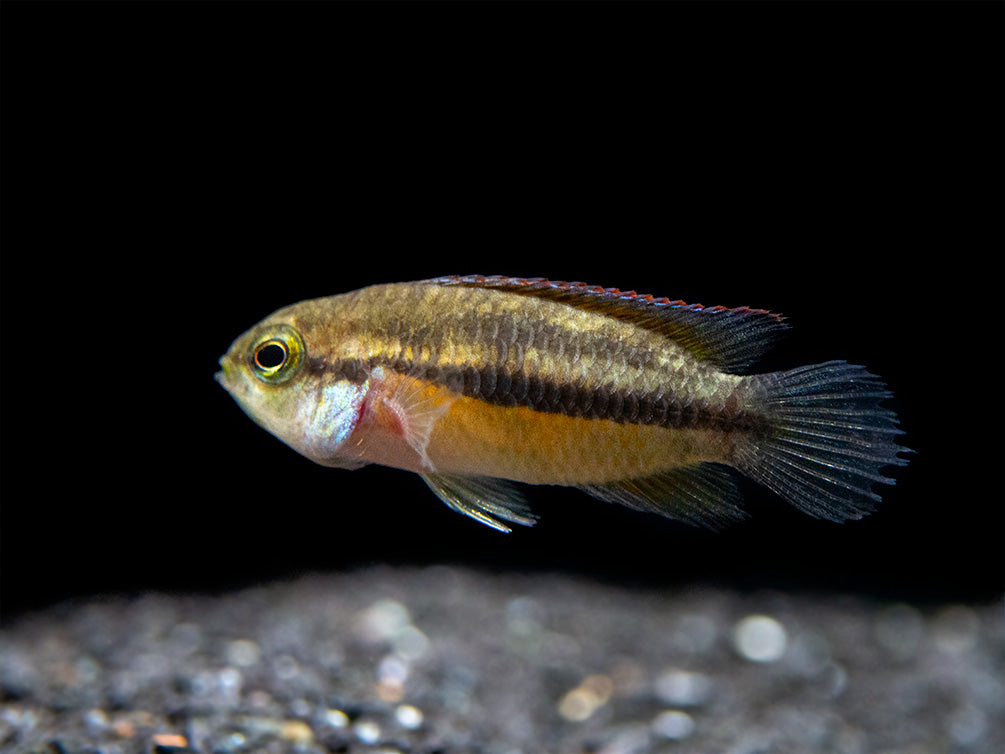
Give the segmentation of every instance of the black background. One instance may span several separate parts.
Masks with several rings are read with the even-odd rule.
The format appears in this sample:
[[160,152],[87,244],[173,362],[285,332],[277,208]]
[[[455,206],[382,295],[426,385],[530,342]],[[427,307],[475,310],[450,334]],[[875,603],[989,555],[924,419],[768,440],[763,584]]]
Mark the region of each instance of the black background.
[[[1003,589],[1002,4],[197,4],[31,4],[3,3],[2,596],[5,617],[71,596],[111,592],[220,590],[305,572],[342,570],[380,563],[461,563],[491,570],[558,570],[625,584],[851,591],[914,601],[987,599]],[[840,526],[805,518],[753,484],[743,484],[751,520],[719,535],[600,503],[570,489],[529,488],[539,525],[503,536],[447,510],[413,474],[375,467],[345,473],[312,465],[253,425],[212,379],[217,359],[239,333],[281,305],[374,283],[471,273],[572,279],[708,304],[749,305],[785,313],[794,329],[763,364],[765,370],[836,358],[866,364],[890,384],[913,457],[874,516]]]

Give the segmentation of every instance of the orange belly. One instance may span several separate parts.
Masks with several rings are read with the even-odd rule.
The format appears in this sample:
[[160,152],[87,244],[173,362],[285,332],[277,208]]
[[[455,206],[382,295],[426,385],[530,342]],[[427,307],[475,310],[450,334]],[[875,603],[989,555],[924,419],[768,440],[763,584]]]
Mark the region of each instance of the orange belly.
[[[360,460],[415,471],[490,476],[537,484],[577,485],[602,483],[646,476],[680,466],[690,465],[703,461],[726,461],[730,437],[719,429],[676,429],[541,412],[525,407],[506,407],[459,395],[431,383],[398,376],[390,379],[409,380],[408,401],[371,413],[365,425],[360,427],[347,444]],[[439,410],[425,445],[426,466],[409,437],[408,405],[423,405],[422,411]],[[390,395],[403,393],[400,384],[380,388]]]

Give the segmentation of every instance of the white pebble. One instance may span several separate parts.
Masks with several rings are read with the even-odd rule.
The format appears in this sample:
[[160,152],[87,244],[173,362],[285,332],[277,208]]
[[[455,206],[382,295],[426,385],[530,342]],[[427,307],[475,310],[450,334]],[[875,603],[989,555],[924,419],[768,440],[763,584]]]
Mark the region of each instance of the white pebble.
[[334,728],[344,728],[348,726],[349,722],[349,718],[342,710],[330,708],[325,710],[322,717],[323,723]]
[[406,660],[415,660],[420,658],[428,651],[430,641],[421,630],[412,625],[407,625],[401,629],[393,639],[393,645],[396,653]]
[[375,722],[369,721],[363,721],[356,724],[354,728],[355,735],[362,743],[374,745],[380,739],[381,733],[380,728]]
[[656,679],[654,686],[655,691],[662,701],[670,705],[689,706],[700,705],[708,699],[711,694],[711,682],[708,677],[700,673],[695,673],[674,668],[666,671]]
[[379,663],[377,669],[378,679],[383,683],[403,684],[408,676],[409,669],[407,664],[399,658],[392,655],[384,657]]
[[783,626],[773,618],[763,615],[750,615],[738,622],[734,629],[733,637],[735,650],[746,659],[756,662],[773,662],[778,660],[785,654],[788,642],[787,634]]
[[398,706],[395,711],[395,718],[399,725],[406,729],[413,730],[419,728],[423,722],[423,714],[419,709],[411,705],[404,704]]
[[653,721],[651,727],[655,734],[664,738],[675,740],[683,740],[694,733],[695,725],[693,718],[685,712],[676,710],[668,710],[658,715]]
[[377,600],[361,614],[361,626],[365,638],[378,641],[391,639],[403,629],[410,625],[411,618],[408,609],[399,602],[392,600]]
[[87,711],[84,715],[84,722],[91,733],[105,730],[110,724],[107,714],[99,708],[95,708]]
[[220,670],[218,676],[218,686],[221,693],[228,698],[236,701],[240,696],[243,680],[242,674],[237,668],[227,667]]
[[239,639],[230,642],[227,647],[226,654],[228,663],[240,667],[250,667],[258,663],[261,655],[261,651],[259,647],[254,641],[243,639]]

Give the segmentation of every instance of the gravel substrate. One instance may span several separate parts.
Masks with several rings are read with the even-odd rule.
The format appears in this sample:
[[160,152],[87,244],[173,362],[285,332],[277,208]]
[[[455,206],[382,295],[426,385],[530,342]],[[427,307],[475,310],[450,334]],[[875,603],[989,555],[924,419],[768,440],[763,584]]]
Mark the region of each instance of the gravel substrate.
[[21,617],[0,631],[0,745],[3,751],[76,752],[439,752],[532,753],[555,752],[871,752],[1005,752],[1005,618],[1001,604],[915,606],[850,597],[769,593],[741,594],[695,587],[676,590],[630,589],[559,575],[499,575],[447,567],[419,569],[381,568],[305,578],[222,595],[156,595],[69,603]]

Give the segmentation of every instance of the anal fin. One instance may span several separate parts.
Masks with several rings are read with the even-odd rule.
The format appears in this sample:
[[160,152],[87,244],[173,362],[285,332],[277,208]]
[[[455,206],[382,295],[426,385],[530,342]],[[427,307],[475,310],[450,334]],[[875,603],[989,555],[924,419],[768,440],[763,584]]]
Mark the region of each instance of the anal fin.
[[690,524],[718,530],[746,518],[746,514],[740,506],[742,496],[731,474],[725,467],[710,463],[702,463],[663,472],[652,476],[603,484],[581,485],[581,489],[600,500],[621,504],[636,510],[656,513]]
[[451,508],[501,532],[507,533],[511,531],[500,519],[527,526],[534,525],[536,518],[521,494],[512,484],[497,478],[464,476],[435,473],[424,473],[421,477],[437,496]]

